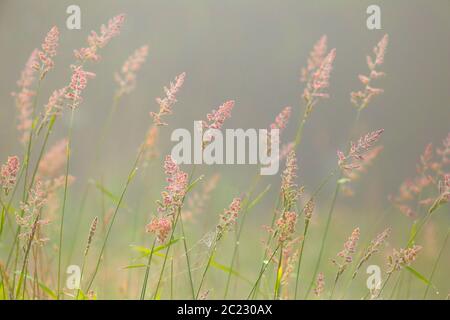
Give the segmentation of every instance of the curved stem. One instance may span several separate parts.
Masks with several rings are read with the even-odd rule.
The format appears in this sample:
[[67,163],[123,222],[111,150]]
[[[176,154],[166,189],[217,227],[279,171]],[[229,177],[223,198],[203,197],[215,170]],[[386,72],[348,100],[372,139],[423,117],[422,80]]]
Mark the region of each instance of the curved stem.
[[88,285],[87,290],[89,291],[93,283],[98,272],[102,257],[106,247],[110,234],[119,210],[129,186],[134,177],[137,170],[137,166],[143,153],[144,148],[140,146],[138,154],[135,160],[128,176],[120,197],[113,214],[104,239],[94,271],[91,279]]

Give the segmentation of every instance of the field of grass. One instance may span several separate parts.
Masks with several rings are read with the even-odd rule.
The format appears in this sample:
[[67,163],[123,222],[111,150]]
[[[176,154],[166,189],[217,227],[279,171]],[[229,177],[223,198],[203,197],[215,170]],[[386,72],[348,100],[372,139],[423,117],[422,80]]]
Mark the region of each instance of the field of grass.
[[[368,128],[363,119],[375,101],[381,104],[386,94],[382,83],[391,75],[384,65],[391,52],[391,40],[386,33],[367,50],[366,67],[353,77],[360,81],[348,96],[348,103],[352,108],[352,118],[343,123],[345,145],[336,145],[326,170],[303,166],[310,126],[321,126],[314,118],[323,103],[331,101],[330,88],[340,81],[333,73],[336,59],[348,59],[329,45],[331,37],[323,36],[310,45],[307,61],[299,61],[298,105],[277,109],[271,123],[260,123],[257,127],[280,130],[279,172],[274,176],[260,175],[259,165],[247,166],[236,175],[233,165],[177,164],[170,154],[170,134],[176,127],[171,121],[179,112],[186,113],[183,97],[189,78],[188,71],[164,75],[169,81],[155,100],[135,102],[145,112],[126,123],[121,123],[133,94],[152,85],[140,80],[148,70],[144,67],[152,58],[151,47],[143,45],[133,50],[120,47],[121,55],[132,54],[124,61],[116,61],[115,90],[106,93],[99,74],[90,71],[111,53],[109,43],[121,42],[128,15],[119,14],[88,35],[85,44],[76,44],[71,63],[64,65],[54,63],[60,52],[74,50],[60,45],[60,26],[53,26],[30,53],[9,103],[2,106],[0,118],[5,109],[15,109],[16,140],[0,137],[1,145],[14,145],[15,153],[1,154],[0,201],[0,299],[401,299],[448,299],[450,292],[449,269],[450,134],[420,147],[422,154],[411,155],[408,167],[416,167],[392,195],[375,204],[370,183],[362,184],[379,159],[395,155],[383,151],[383,143],[397,135],[381,126]],[[194,107],[187,111],[203,121],[203,129],[226,129],[229,122],[242,114],[239,100],[224,99],[211,106],[211,113],[201,115]],[[79,124],[87,119],[79,117],[80,109],[93,107],[83,93],[89,88],[95,88],[100,95],[109,96],[101,121],[94,124],[97,133],[77,141]],[[125,133],[137,124],[149,127],[142,137],[134,141],[112,138],[120,122]],[[65,68],[71,72],[65,83],[47,82],[52,73]],[[317,171],[319,178],[306,184],[301,177],[306,171]],[[203,151],[217,141],[206,135],[202,144]],[[3,73],[2,82],[15,81]],[[80,167],[75,160],[81,157],[84,163]],[[192,129],[191,122],[183,126]],[[448,109],[448,101],[441,106]]]

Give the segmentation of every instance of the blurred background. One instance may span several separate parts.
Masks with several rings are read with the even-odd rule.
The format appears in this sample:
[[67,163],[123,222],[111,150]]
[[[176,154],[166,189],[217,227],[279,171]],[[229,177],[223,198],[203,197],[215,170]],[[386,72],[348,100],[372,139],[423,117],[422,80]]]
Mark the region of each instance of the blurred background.
[[[31,51],[40,45],[47,31],[55,24],[60,30],[60,45],[55,61],[56,66],[43,83],[41,106],[46,102],[51,92],[69,81],[74,49],[82,47],[89,32],[119,13],[126,13],[126,21],[121,33],[101,52],[102,60],[85,68],[97,74],[84,92],[84,101],[76,113],[71,174],[77,177],[69,198],[68,221],[75,221],[81,195],[93,173],[89,167],[96,151],[96,138],[109,111],[115,89],[114,74],[133,51],[144,44],[149,44],[149,58],[138,74],[136,90],[122,99],[101,155],[104,185],[115,193],[119,193],[140,144],[151,123],[149,112],[159,109],[154,98],[164,96],[163,87],[177,75],[186,71],[186,81],[179,94],[174,114],[168,118],[169,126],[161,131],[159,149],[161,156],[169,153],[172,146],[169,137],[174,128],[192,129],[194,120],[204,119],[207,113],[229,99],[236,100],[232,118],[226,122],[225,128],[267,128],[284,106],[293,106],[291,121],[283,136],[284,142],[293,139],[303,108],[300,73],[315,42],[325,33],[328,37],[328,47],[338,50],[328,91],[331,99],[321,100],[308,120],[299,154],[299,181],[310,193],[336,165],[336,150],[348,146],[347,138],[355,117],[355,110],[350,101],[350,92],[362,88],[357,75],[367,73],[366,57],[385,33],[389,33],[389,45],[382,69],[387,75],[376,83],[386,91],[363,111],[357,131],[359,135],[381,128],[386,129],[381,141],[385,149],[356,186],[355,196],[339,200],[333,228],[336,235],[330,243],[325,260],[332,257],[355,226],[360,225],[364,236],[371,237],[371,226],[386,210],[389,195],[396,193],[401,182],[415,174],[416,164],[427,142],[439,145],[450,129],[450,0],[438,0],[430,2],[418,0],[378,1],[285,0],[281,1],[234,0],[230,1],[105,1],[49,1],[0,0],[0,42],[2,46],[0,64],[0,158],[2,162],[10,155],[23,153],[16,129],[16,110],[10,93],[16,90],[16,81]],[[113,277],[123,277],[118,270],[127,263],[130,240],[149,247],[149,239],[144,233],[144,224],[155,208],[154,203],[163,187],[162,160],[158,159],[151,165],[154,169],[132,188],[125,202],[139,213],[139,218],[132,223],[131,213],[125,209],[114,229],[118,261],[107,265]],[[202,225],[213,226],[219,213],[235,195],[240,195],[248,189],[257,166],[201,166],[199,174],[221,173],[220,183],[202,219]],[[261,225],[270,223],[271,212],[279,187],[279,175],[264,178],[262,185],[272,184],[271,192],[249,217],[248,228],[258,236],[248,237],[244,250],[251,252],[258,247],[258,255],[242,255],[240,263],[246,275],[252,279],[262,251],[260,241],[265,236]],[[68,225],[76,246],[83,247],[91,219],[102,209],[101,193],[94,190],[81,224],[80,238]],[[380,224],[394,226],[393,240],[400,244],[407,237],[412,221],[394,210]],[[319,240],[334,183],[319,198],[315,221],[317,230],[312,234],[311,243]],[[68,30],[65,26],[67,7],[73,3],[81,7],[81,30]],[[434,221],[436,229],[430,233],[437,246],[441,244],[449,220],[448,207]],[[366,9],[371,3],[381,6],[382,30],[368,30]],[[69,119],[67,111],[56,126],[52,142],[67,135]],[[446,295],[450,287],[447,274],[440,274],[442,294]],[[312,268],[316,247],[310,246],[311,262],[305,261],[306,270]],[[444,258],[441,270],[448,269],[450,258],[448,251]],[[105,290],[104,297],[121,297],[118,293]],[[196,232],[191,243],[201,238],[202,232]],[[430,266],[421,269],[427,275],[430,271]],[[202,230],[199,226],[193,225],[187,228]],[[428,252],[431,258],[437,254]]]

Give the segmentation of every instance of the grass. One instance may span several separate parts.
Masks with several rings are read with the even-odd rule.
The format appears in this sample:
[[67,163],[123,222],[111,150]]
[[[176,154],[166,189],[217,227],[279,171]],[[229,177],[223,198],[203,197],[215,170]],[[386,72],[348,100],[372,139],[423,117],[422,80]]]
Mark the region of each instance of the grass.
[[[151,129],[144,138],[125,173],[108,171],[110,158],[103,157],[115,121],[119,121],[122,99],[133,93],[147,56],[147,46],[142,47],[129,57],[116,76],[117,88],[99,134],[84,143],[96,145],[94,159],[86,170],[88,178],[76,182],[82,187],[81,201],[76,201],[79,191],[70,187],[73,162],[72,149],[77,120],[74,114],[90,102],[81,98],[86,85],[100,86],[84,68],[95,62],[101,63],[99,52],[108,55],[107,44],[119,35],[125,16],[119,15],[110,20],[97,36],[96,44],[77,50],[76,63],[63,95],[43,103],[46,76],[55,66],[47,61],[55,55],[49,48],[59,41],[47,36],[33,68],[27,65],[23,74],[29,78],[18,87],[24,98],[15,100],[19,110],[29,118],[20,117],[27,138],[23,146],[22,165],[18,168],[3,166],[1,171],[0,280],[0,299],[182,299],[299,299],[339,299],[400,298],[404,296],[415,299],[446,298],[435,294],[449,289],[448,277],[442,272],[449,266],[446,251],[448,239],[448,203],[450,199],[450,180],[449,176],[450,136],[438,147],[428,147],[418,160],[416,177],[402,186],[390,200],[389,209],[381,213],[366,207],[378,223],[372,225],[368,216],[358,217],[341,203],[347,190],[355,187],[359,193],[369,192],[358,188],[358,179],[370,174],[374,147],[390,134],[379,130],[366,134],[357,127],[361,114],[381,92],[375,85],[382,84],[382,68],[388,40],[387,35],[376,45],[368,62],[369,76],[359,76],[363,88],[350,95],[356,111],[355,124],[343,124],[350,129],[344,153],[339,151],[336,164],[314,189],[302,185],[297,173],[309,169],[297,164],[297,156],[305,152],[303,142],[310,118],[328,96],[328,87],[334,83],[332,72],[337,50],[327,50],[325,36],[316,44],[302,73],[304,85],[303,100],[298,123],[288,123],[292,108],[285,108],[270,127],[279,129],[289,150],[280,160],[280,182],[257,174],[241,191],[231,176],[206,188],[209,173],[204,166],[192,165],[188,175],[185,166],[160,153],[164,142],[157,133],[172,130],[171,115],[178,113],[177,98],[181,102],[185,73],[181,73],[164,91],[164,96],[149,107],[150,117],[135,121],[146,121]],[[70,116],[66,152],[47,157],[49,144],[57,134],[53,129],[66,116]],[[234,101],[230,100],[207,116],[205,126],[221,129],[235,116]],[[373,290],[367,287],[362,264],[381,266],[381,286]],[[79,287],[67,287],[64,270],[75,261],[81,261]],[[389,240],[372,238],[388,226],[392,231]],[[355,227],[360,227],[364,242],[357,237],[349,238],[347,233]],[[284,129],[290,125],[296,134],[290,138]],[[316,283],[319,272],[325,274],[325,283]],[[438,233],[426,233],[430,226],[439,227]],[[42,171],[42,165],[52,165],[51,173]],[[42,186],[44,192],[35,194],[37,186]],[[204,141],[203,148],[213,141]],[[68,245],[69,233],[74,235]],[[95,217],[88,232],[84,232]],[[326,206],[329,195],[332,203]]]

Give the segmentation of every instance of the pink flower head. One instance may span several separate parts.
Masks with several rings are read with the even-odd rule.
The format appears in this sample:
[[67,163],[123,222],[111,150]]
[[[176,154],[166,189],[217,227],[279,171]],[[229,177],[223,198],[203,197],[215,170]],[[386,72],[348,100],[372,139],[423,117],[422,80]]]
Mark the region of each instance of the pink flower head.
[[66,98],[67,87],[64,87],[64,88],[53,91],[53,92],[50,97],[47,104],[45,106],[45,110],[41,124],[41,127],[49,122],[51,117],[55,116],[59,116],[61,113],[64,102],[65,96]]
[[176,212],[182,205],[183,199],[187,190],[188,184],[188,174],[182,171],[176,163],[175,163],[170,155],[167,155],[165,159],[164,166],[165,173],[167,176],[166,180],[169,184],[165,187],[166,191],[162,192],[162,201],[158,202],[159,206],[158,211],[163,214],[171,215],[173,216]]
[[[216,110],[212,110],[212,112],[207,114],[207,121],[202,121],[202,126],[204,130],[213,129],[221,129],[226,119],[230,118],[232,110],[235,104],[236,103],[232,100],[226,102],[222,105]],[[203,146],[211,142],[212,142],[213,138],[212,134],[206,133],[203,138]]]
[[141,68],[147,57],[148,53],[148,46],[146,45],[138,49],[130,56],[128,58],[122,66],[120,74],[118,73],[115,74],[115,81],[119,84],[120,88],[118,95],[131,92],[134,88],[136,83],[136,75],[137,71]]
[[166,217],[162,217],[158,218],[157,217],[153,217],[150,223],[146,225],[146,232],[150,233],[154,233],[156,235],[157,239],[160,243],[164,243],[166,240],[172,229],[172,223],[170,219]]
[[68,90],[66,94],[66,98],[72,101],[71,103],[71,107],[74,108],[78,107],[82,100],[81,93],[86,88],[88,79],[95,77],[95,74],[90,72],[85,71],[81,65],[79,66],[72,66],[72,70],[73,70],[70,84]]
[[357,243],[360,237],[360,230],[361,229],[358,228],[354,229],[351,235],[348,239],[344,244],[344,249],[337,254],[337,256],[343,258],[345,263],[347,263],[347,264],[352,262],[352,257],[355,252]]
[[301,70],[301,82],[307,82],[311,75],[311,73],[321,65],[325,56],[327,49],[327,36],[324,34],[314,46],[313,49],[310,53],[307,62],[307,67]]
[[92,31],[87,40],[89,46],[84,48],[79,49],[74,51],[75,57],[81,61],[91,60],[92,61],[98,61],[101,57],[97,54],[97,50],[106,46],[109,41],[114,37],[120,34],[120,30],[124,22],[125,18],[125,14],[121,14],[116,16],[109,20],[107,25],[102,25],[101,27],[100,34],[98,34],[94,31]]
[[51,29],[46,36],[42,45],[42,49],[47,56],[52,57],[56,56],[59,38],[59,32],[58,28],[55,26],[51,28]]
[[7,163],[1,166],[0,179],[0,185],[1,185],[3,189],[5,194],[7,195],[12,188],[13,188],[15,184],[17,179],[17,175],[20,167],[20,162],[18,157],[16,156],[11,156],[13,157],[8,157]]
[[241,199],[239,198],[234,198],[228,209],[224,210],[223,214],[220,215],[220,221],[217,227],[217,237],[220,238],[223,234],[224,232],[229,231],[232,226],[235,225],[238,217],[238,214],[241,209]]
[[150,116],[153,118],[154,124],[158,126],[166,125],[168,124],[162,121],[162,117],[166,115],[172,114],[173,110],[172,109],[173,105],[177,102],[176,95],[182,86],[185,80],[186,75],[185,71],[175,78],[175,81],[170,83],[169,87],[163,87],[166,95],[164,98],[157,98],[156,101],[159,105],[159,113],[150,112]]
[[292,108],[289,106],[288,106],[284,108],[281,113],[279,113],[275,119],[275,122],[271,124],[270,128],[273,129],[277,129],[282,130],[286,128],[289,118],[291,114]]
[[212,112],[208,114],[207,115],[207,122],[204,122],[204,128],[213,129],[218,129],[222,128],[223,124],[224,124],[225,120],[231,117],[231,113],[235,103],[233,100],[229,100],[222,105],[216,110],[212,110]]
[[38,54],[39,50],[35,49],[30,55],[18,81],[17,84],[20,90],[19,92],[13,92],[12,95],[15,99],[16,107],[18,111],[18,123],[17,128],[21,136],[20,141],[24,144],[27,142],[32,124],[32,102],[35,92],[31,87],[35,79],[35,72],[39,69]]
[[47,34],[42,45],[42,50],[44,51],[39,51],[38,55],[42,65],[42,71],[41,78],[51,69],[52,69],[54,65],[54,61],[51,59],[56,55],[58,46],[59,36],[59,30],[55,25]]
[[329,81],[334,62],[336,55],[336,49],[332,49],[328,54],[322,61],[320,65],[312,74],[304,90],[303,97],[307,101],[309,108],[306,113],[311,113],[313,105],[317,102],[317,98],[327,98],[330,96],[324,90],[329,87]]
[[360,81],[363,85],[365,89],[351,93],[351,100],[354,105],[361,110],[366,107],[372,99],[374,97],[383,93],[383,89],[375,88],[370,85],[372,81],[381,77],[384,76],[384,72],[378,71],[377,68],[383,64],[387,46],[388,42],[388,35],[386,34],[380,41],[377,45],[373,50],[375,57],[375,61],[369,56],[367,56],[367,63],[370,72],[369,75],[359,75],[358,77]]
[[384,129],[379,129],[379,130],[369,133],[364,136],[360,137],[357,143],[351,142],[351,146],[350,150],[346,156],[342,151],[337,150],[338,159],[338,163],[341,168],[345,170],[350,171],[360,167],[360,163],[365,160],[365,153],[369,151],[372,147],[379,139],[384,131]]
[[296,212],[290,211],[288,212],[284,212],[281,216],[276,222],[278,239],[279,243],[282,243],[288,240],[291,240],[293,235],[295,232],[295,227],[297,222],[297,218],[298,216]]

